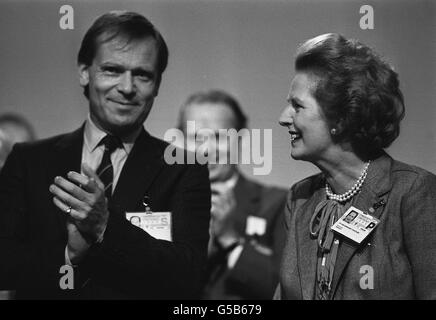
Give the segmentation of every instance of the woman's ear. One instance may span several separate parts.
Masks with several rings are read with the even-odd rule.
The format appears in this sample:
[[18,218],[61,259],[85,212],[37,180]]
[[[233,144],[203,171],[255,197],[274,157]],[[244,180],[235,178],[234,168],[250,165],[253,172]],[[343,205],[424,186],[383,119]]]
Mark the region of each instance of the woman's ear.
[[331,127],[336,129],[335,132],[334,136],[339,136],[343,134],[345,127],[345,120],[344,118],[340,118],[335,124],[334,127]]
[[82,87],[86,87],[89,83],[89,66],[88,66],[84,64],[81,64],[78,66],[79,82]]

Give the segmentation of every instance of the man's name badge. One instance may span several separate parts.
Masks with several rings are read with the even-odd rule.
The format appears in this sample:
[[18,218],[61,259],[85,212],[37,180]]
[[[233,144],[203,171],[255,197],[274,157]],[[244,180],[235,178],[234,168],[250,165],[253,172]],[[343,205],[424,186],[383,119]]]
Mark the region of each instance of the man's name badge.
[[171,212],[154,212],[148,211],[146,212],[126,212],[126,218],[134,225],[140,228],[145,231],[153,237],[157,239],[162,240],[172,241],[172,229]]
[[340,234],[350,239],[359,244],[373,231],[380,221],[376,218],[368,214],[366,214],[360,210],[352,206],[351,206],[337,222],[333,225],[331,229]]

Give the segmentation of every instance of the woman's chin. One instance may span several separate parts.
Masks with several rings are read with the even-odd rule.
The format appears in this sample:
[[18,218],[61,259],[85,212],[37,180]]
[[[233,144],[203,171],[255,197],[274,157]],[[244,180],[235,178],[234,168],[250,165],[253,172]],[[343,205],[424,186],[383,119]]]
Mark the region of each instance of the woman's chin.
[[292,159],[297,160],[302,160],[304,156],[299,150],[295,148],[291,148],[291,155]]
[[294,160],[302,160],[302,158],[298,155],[294,155],[292,152],[291,154],[291,158]]
[[312,162],[313,164],[315,157],[314,159],[313,154],[309,154],[304,152],[302,152],[298,150],[291,150],[291,155],[292,159],[296,160]]

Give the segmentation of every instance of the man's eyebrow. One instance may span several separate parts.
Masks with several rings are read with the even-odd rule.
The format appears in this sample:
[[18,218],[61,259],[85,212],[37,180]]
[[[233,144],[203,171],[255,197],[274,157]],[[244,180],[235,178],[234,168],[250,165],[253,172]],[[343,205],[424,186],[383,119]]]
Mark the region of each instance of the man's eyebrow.
[[144,73],[152,75],[154,74],[153,71],[147,68],[143,67],[136,67],[138,68],[134,68],[130,70],[134,73]]
[[108,61],[106,62],[102,62],[100,65],[100,67],[115,67],[124,69],[125,68],[121,65],[117,63]]
[[154,74],[153,71],[146,67],[138,67],[131,69],[126,68],[124,65],[116,63],[117,62],[105,61],[107,62],[103,62],[99,65],[102,67],[114,67],[119,68],[125,70],[130,70],[134,73],[145,73],[149,75],[153,75]]

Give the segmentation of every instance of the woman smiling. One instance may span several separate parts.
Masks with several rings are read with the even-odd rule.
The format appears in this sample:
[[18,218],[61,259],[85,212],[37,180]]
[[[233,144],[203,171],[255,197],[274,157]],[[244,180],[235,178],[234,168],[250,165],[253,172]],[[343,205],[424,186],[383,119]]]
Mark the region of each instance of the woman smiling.
[[337,34],[325,34],[306,41],[298,50],[295,64],[296,74],[290,86],[287,105],[280,118],[280,124],[288,129],[291,139],[291,155],[293,159],[309,161],[320,169],[321,173],[298,182],[290,190],[286,212],[286,226],[288,235],[282,259],[280,282],[275,298],[291,299],[436,299],[436,176],[422,169],[396,161],[383,151],[399,136],[400,122],[404,116],[404,104],[397,73],[367,46]]

